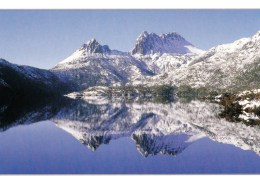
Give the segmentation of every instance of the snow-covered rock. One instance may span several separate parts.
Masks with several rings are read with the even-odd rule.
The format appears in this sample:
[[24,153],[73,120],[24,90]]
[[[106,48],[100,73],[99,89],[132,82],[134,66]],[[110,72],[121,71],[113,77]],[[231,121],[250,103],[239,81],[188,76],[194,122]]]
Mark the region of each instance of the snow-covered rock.
[[239,118],[243,120],[248,122],[251,121],[259,121],[260,123],[260,119],[259,112],[257,112],[260,108],[260,97],[259,99],[260,93],[260,89],[255,89],[251,90],[246,90],[237,94],[239,106],[240,104],[242,107],[242,114],[239,115]]

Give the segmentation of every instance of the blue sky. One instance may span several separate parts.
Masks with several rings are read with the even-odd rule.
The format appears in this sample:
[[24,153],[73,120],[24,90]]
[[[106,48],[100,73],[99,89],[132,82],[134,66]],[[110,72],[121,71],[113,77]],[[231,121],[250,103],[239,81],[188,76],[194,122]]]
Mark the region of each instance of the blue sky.
[[260,10],[54,10],[0,10],[0,57],[14,63],[33,66],[48,69],[67,57],[88,40],[94,37],[102,44],[108,44],[111,49],[116,49],[124,51],[128,51],[132,49],[139,34],[145,30],[149,32],[154,32],[158,34],[172,32],[178,32],[189,41],[198,47],[205,50],[220,44],[232,42],[243,37],[249,37],[256,33],[260,28]]

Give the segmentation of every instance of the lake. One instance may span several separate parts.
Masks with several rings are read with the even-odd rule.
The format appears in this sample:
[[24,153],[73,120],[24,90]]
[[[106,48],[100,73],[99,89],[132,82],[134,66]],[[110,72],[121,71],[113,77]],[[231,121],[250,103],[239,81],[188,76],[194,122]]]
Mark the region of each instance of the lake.
[[250,126],[241,122],[230,122],[219,116],[222,107],[217,104],[195,100],[190,101],[179,100],[168,103],[138,102],[119,101],[115,102],[98,102],[66,99],[65,101],[54,101],[31,107],[26,105],[6,106],[1,107],[0,158],[1,156],[0,174],[260,174],[260,126]]

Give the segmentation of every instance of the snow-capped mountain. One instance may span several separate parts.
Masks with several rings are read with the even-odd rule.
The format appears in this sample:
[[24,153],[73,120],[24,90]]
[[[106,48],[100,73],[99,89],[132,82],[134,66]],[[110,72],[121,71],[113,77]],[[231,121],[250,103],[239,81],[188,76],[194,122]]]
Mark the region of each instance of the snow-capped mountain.
[[200,50],[195,47],[189,42],[182,37],[182,36],[177,33],[170,33],[166,34],[158,35],[154,33],[149,33],[145,31],[138,37],[135,46],[131,51],[132,55],[136,54],[147,55],[158,53],[162,53],[160,54],[167,53],[179,54],[196,53],[201,52],[201,50]]
[[204,53],[204,51],[195,47],[178,33],[170,33],[166,34],[158,35],[154,33],[149,33],[145,31],[137,38],[135,46],[131,51],[131,53],[135,59],[140,60],[144,62],[148,65],[149,69],[153,71],[156,74],[164,74],[172,71],[179,68],[185,67],[195,58],[200,54]]
[[[17,74],[17,80],[24,78],[31,82],[43,84],[42,90],[49,88],[58,91],[62,94],[65,90],[74,91],[79,91],[94,86],[141,85],[173,84],[177,86],[184,85],[189,85],[193,87],[206,87],[212,89],[249,89],[259,86],[260,79],[260,31],[250,38],[243,38],[232,43],[216,46],[205,52],[195,47],[180,35],[176,33],[163,34],[159,36],[154,33],[143,32],[137,39],[134,49],[129,52],[123,52],[116,50],[112,50],[106,45],[101,45],[97,40],[93,39],[84,44],[70,56],[56,65],[54,68],[49,71],[34,68],[26,66],[20,66],[9,64],[1,60],[2,73],[0,79],[1,93],[8,93],[8,84],[7,80],[16,81],[4,76],[9,74],[4,68],[8,68]],[[22,86],[20,84],[14,86]]]
[[85,53],[102,53],[100,54],[104,53],[103,54],[107,53],[111,53],[111,52],[110,48],[106,45],[103,45],[103,46],[98,43],[96,39],[92,39],[85,44],[83,44],[81,48],[80,49],[80,50],[84,50]]
[[143,76],[152,76],[153,72],[149,69],[145,63],[136,59],[129,54],[115,50],[111,50],[107,45],[103,46],[98,43],[95,39],[93,39],[84,44],[69,57],[58,64],[51,70],[65,81],[69,81],[71,84],[76,86],[76,90],[79,90],[98,85],[123,85],[130,81]]
[[[176,33],[163,34],[159,36],[154,33],[143,32],[137,39],[134,49],[129,52],[123,52],[116,50],[112,50],[106,45],[101,45],[97,40],[93,39],[84,44],[70,56],[56,65],[51,71],[61,80],[67,85],[75,91],[86,89],[93,86],[100,86],[135,85],[147,85],[172,84],[177,86],[184,85],[189,85],[193,87],[206,87],[212,89],[239,89],[244,88],[246,89],[256,87],[260,81],[260,67],[259,63],[260,45],[260,32],[256,33],[253,37],[241,39],[229,44],[220,45],[205,52],[199,49],[194,46],[180,35]],[[35,69],[24,67],[29,76],[37,76],[40,74],[34,73]],[[0,85],[4,85],[7,83],[0,77]],[[44,78],[46,83],[52,79]],[[45,70],[45,76],[48,77]]]
[[165,73],[162,73],[153,77],[146,78],[143,80],[135,82],[137,84],[141,83],[146,83],[150,85],[155,85],[159,83],[172,83],[178,86],[181,85],[189,85],[195,87],[205,87],[219,89],[227,89],[231,88],[234,89],[238,88],[247,89],[247,88],[259,86],[260,57],[260,32],[258,32],[250,38],[243,38],[232,43],[220,45],[216,47],[211,48],[210,50],[191,59],[185,67],[176,67],[165,75]]
[[84,44],[70,56],[55,66],[52,70],[55,73],[64,80],[68,81],[76,86],[76,90],[81,90],[92,86],[101,85],[109,86],[114,85],[124,85],[133,81],[137,81],[146,76],[150,77],[156,74],[168,72],[174,68],[178,68],[188,64],[194,57],[203,52],[184,39],[183,37],[176,33],[163,34],[159,36],[153,33],[149,34],[144,31],[138,38],[134,49],[128,53],[110,49],[107,45],[103,46],[93,39]]

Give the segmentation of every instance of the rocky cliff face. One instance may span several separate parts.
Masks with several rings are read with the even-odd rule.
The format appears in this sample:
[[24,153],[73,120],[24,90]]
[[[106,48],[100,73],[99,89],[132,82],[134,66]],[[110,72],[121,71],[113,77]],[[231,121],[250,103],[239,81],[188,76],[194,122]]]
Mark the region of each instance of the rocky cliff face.
[[106,45],[103,45],[103,46],[98,43],[96,39],[91,39],[91,40],[81,46],[80,50],[83,50],[88,53],[100,53],[102,54],[107,53],[111,53],[111,52],[110,48]]
[[189,48],[195,47],[194,46],[177,33],[172,33],[164,34],[160,35],[160,36],[154,33],[149,33],[145,31],[138,37],[135,46],[131,52],[132,55],[137,54],[146,55],[158,53],[167,53],[182,54],[193,53],[193,50]]

